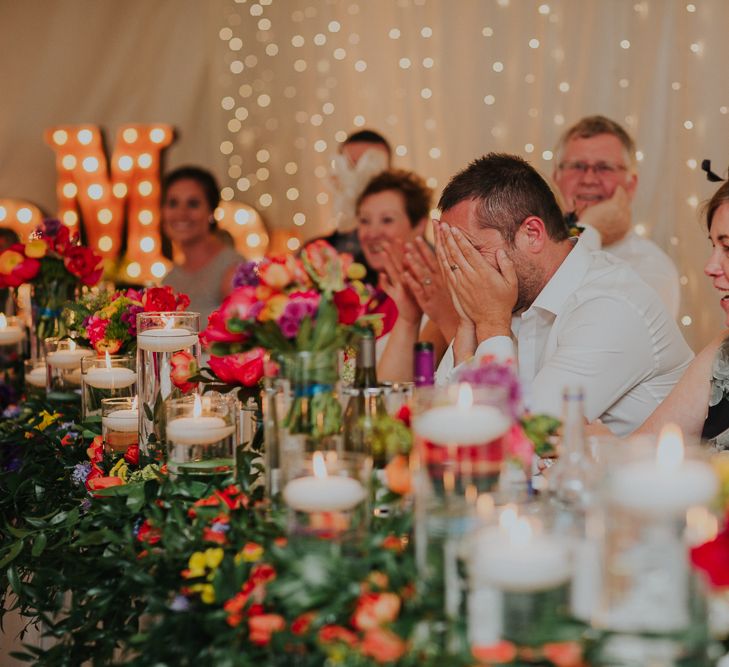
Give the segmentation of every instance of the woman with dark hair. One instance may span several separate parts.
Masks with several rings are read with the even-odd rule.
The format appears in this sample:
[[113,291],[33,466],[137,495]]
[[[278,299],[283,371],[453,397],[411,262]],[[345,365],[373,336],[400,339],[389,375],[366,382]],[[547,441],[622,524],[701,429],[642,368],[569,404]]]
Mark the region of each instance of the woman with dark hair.
[[201,314],[201,326],[205,326],[209,314],[219,306],[223,299],[232,290],[232,277],[238,263],[245,260],[234,249],[224,244],[216,233],[217,224],[213,215],[219,201],[219,188],[214,176],[204,169],[189,166],[179,168],[167,174],[162,185],[162,231],[184,258],[181,264],[176,264],[162,282],[190,296],[190,309]]
[[[708,440],[718,450],[729,449],[729,329],[726,329],[706,346],[696,357],[670,394],[641,427],[636,433],[657,433],[667,421],[677,423],[688,438]],[[719,293],[721,306],[726,314],[726,325],[729,326],[729,182],[725,182],[716,192],[705,207],[709,238],[712,244],[712,251],[704,268],[705,274],[712,280],[713,286]]]

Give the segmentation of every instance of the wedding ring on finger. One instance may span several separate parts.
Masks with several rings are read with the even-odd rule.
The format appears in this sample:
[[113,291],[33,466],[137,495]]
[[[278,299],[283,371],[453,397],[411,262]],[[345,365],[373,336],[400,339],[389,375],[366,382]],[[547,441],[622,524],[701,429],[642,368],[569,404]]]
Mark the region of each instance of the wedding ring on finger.
[[423,279],[423,284],[427,286],[430,286],[432,283],[432,279],[429,277],[427,277]]
[[459,267],[459,266],[455,264],[451,264],[450,267],[451,271],[456,271]]

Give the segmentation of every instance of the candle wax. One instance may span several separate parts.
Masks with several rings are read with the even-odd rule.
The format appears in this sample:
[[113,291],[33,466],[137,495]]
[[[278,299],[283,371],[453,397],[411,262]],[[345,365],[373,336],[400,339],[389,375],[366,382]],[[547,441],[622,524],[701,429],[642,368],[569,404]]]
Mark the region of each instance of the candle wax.
[[207,416],[198,417],[182,417],[175,419],[168,423],[166,431],[166,438],[169,442],[182,445],[202,445],[215,443],[231,435],[234,431],[234,426],[227,424],[221,417]]
[[138,410],[134,409],[120,409],[112,412],[107,415],[102,417],[102,425],[108,429],[123,432],[138,432]]
[[47,370],[45,366],[37,366],[25,376],[26,383],[36,387],[46,387],[47,381]]
[[81,358],[95,354],[92,350],[83,348],[77,348],[74,350],[60,350],[48,353],[47,358],[47,363],[53,367],[66,370],[80,367]]
[[21,327],[14,325],[8,325],[5,327],[0,329],[0,345],[14,345],[23,340],[25,333]]
[[312,475],[291,480],[284,488],[283,495],[286,503],[295,510],[308,513],[319,512],[333,512],[350,510],[363,501],[366,494],[363,485],[357,480],[350,477],[338,476],[316,477]]
[[182,327],[169,329],[160,328],[148,329],[138,333],[137,338],[137,345],[139,349],[155,352],[175,352],[189,347],[195,345],[198,341],[198,335],[190,330]]
[[414,421],[414,431],[421,437],[433,444],[442,446],[461,445],[477,445],[487,443],[501,436],[509,429],[510,423],[508,417],[495,407],[483,405],[474,405],[467,408],[451,405],[431,408]]
[[137,376],[135,372],[130,369],[122,367],[114,367],[110,368],[102,367],[94,367],[89,369],[84,375],[84,382],[93,387],[103,389],[119,389],[129,387],[135,383]]

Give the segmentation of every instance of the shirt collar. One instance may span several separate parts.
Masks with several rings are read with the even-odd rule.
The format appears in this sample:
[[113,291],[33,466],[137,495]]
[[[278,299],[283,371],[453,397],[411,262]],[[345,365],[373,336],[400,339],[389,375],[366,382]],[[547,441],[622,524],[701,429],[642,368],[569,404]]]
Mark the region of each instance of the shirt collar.
[[557,316],[570,295],[580,286],[590,266],[590,252],[586,245],[577,241],[574,246],[525,314],[535,308],[543,309]]

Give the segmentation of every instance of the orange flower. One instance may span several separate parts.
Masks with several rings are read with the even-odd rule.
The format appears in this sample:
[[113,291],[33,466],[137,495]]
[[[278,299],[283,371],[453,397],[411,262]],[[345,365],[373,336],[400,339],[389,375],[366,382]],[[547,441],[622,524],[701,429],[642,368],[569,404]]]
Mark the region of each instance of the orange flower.
[[364,637],[360,648],[363,655],[370,657],[380,663],[391,662],[398,660],[404,655],[407,649],[406,643],[398,636],[389,630],[381,628],[375,628],[367,631]]
[[250,641],[260,646],[268,644],[273,633],[283,630],[286,624],[284,618],[277,614],[262,614],[248,618]]
[[401,495],[405,495],[411,492],[411,478],[408,460],[405,455],[395,455],[385,467],[385,475],[388,488],[394,493]]
[[369,630],[390,622],[394,621],[399,614],[401,602],[399,597],[393,593],[367,593],[360,596],[352,620],[352,625],[359,630]]
[[320,628],[318,635],[319,641],[323,644],[329,644],[335,642],[342,642],[347,644],[352,647],[356,646],[358,642],[358,638],[356,634],[350,630],[342,626],[336,625],[328,625]]
[[225,533],[220,532],[207,527],[203,529],[202,539],[207,542],[211,542],[223,545],[227,543],[227,538]]
[[241,551],[241,556],[243,561],[250,562],[255,562],[261,559],[264,551],[262,546],[256,543],[250,542],[246,543]]
[[103,436],[95,436],[91,444],[87,450],[87,454],[92,463],[100,463],[103,459]]
[[226,621],[232,627],[238,626],[242,621],[244,617],[243,611],[249,597],[247,593],[239,592],[235,596],[224,603],[223,608],[228,614]]
[[502,641],[497,643],[483,646],[473,646],[472,651],[473,655],[479,662],[492,664],[505,663],[513,661],[517,654],[516,646],[510,642],[506,641]]
[[560,642],[558,643],[550,643],[543,645],[543,651],[544,657],[551,661],[557,667],[583,667],[582,652],[581,646],[576,642]]
[[298,616],[291,624],[291,630],[294,635],[300,636],[307,632],[312,622],[316,615],[315,611],[309,611]]
[[48,245],[46,241],[42,239],[34,239],[27,242],[25,246],[25,253],[26,257],[37,259],[43,258],[46,254],[48,249]]
[[403,540],[399,537],[394,535],[389,535],[382,541],[382,547],[386,549],[400,553],[404,550]]
[[261,282],[275,290],[282,290],[292,282],[293,278],[293,273],[290,267],[286,265],[285,258],[266,258],[258,265],[258,275]]

